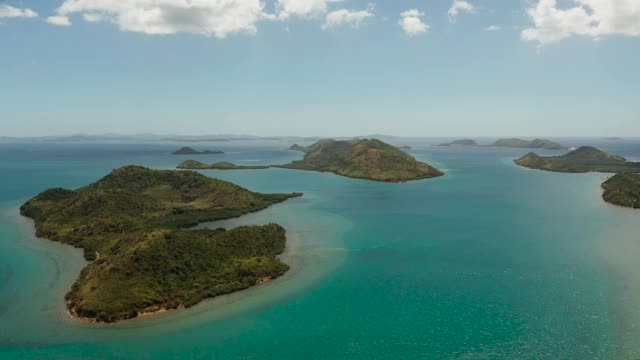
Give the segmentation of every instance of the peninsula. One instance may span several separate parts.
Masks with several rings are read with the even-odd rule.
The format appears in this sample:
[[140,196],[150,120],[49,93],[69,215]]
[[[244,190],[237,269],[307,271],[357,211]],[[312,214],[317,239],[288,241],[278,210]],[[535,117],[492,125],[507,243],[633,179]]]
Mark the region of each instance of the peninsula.
[[182,147],[171,154],[178,155],[194,155],[215,154],[222,154],[225,152],[221,151],[212,151],[210,150],[198,151],[190,147]]
[[285,231],[280,225],[245,226],[228,230],[222,229],[185,230],[199,223],[230,218],[257,211],[301,194],[263,194],[250,191],[228,182],[210,178],[195,172],[187,171],[153,170],[136,166],[127,166],[116,170],[94,183],[76,190],[56,188],[44,191],[21,206],[21,214],[34,219],[37,236],[82,248],[88,263],[65,298],[71,315],[91,321],[111,322],[182,307],[189,307],[204,299],[251,287],[284,274],[289,268],[276,257],[285,249]]
[[284,168],[328,172],[347,177],[386,182],[403,182],[415,180],[432,178],[444,175],[441,171],[427,164],[418,161],[412,156],[398,148],[376,139],[360,139],[340,141],[326,139],[306,147],[295,149],[305,151],[304,159],[284,165],[273,166]]
[[627,162],[625,158],[607,153],[590,146],[583,146],[564,155],[544,157],[538,155],[534,153],[530,153],[518,159],[514,160],[516,164],[529,168],[549,171],[577,173],[595,172],[618,173],[635,173],[640,172],[640,163],[631,162]]
[[617,205],[625,207],[636,208],[636,209],[640,208],[640,174],[623,173],[625,174],[616,174],[602,184],[603,192],[603,199],[608,202]]
[[228,162],[220,162],[212,164],[206,164],[198,161],[192,160],[186,160],[181,163],[176,167],[179,169],[202,170],[208,169],[225,170],[247,170],[266,169],[270,166],[241,166]]

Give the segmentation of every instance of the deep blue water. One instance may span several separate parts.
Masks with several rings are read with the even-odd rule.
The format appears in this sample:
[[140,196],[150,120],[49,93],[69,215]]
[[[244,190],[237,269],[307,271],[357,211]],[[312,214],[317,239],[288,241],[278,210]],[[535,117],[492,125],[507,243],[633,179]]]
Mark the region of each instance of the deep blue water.
[[[226,224],[279,222],[288,229],[290,248],[283,258],[294,266],[290,274],[266,286],[207,302],[189,310],[111,325],[82,324],[67,318],[62,298],[84,264],[79,250],[33,237],[31,223],[17,215],[17,206],[48,187],[75,188],[96,180],[119,166],[134,164],[169,169],[186,158],[169,155],[180,143],[120,144],[0,144],[0,358],[295,359],[631,359],[640,356],[640,286],[639,246],[640,212],[613,207],[601,201],[600,185],[606,174],[561,174],[524,170],[510,161],[528,151],[513,149],[450,149],[430,147],[436,139],[395,139],[398,145],[412,145],[411,154],[448,172],[446,177],[404,184],[386,184],[344,178],[329,174],[276,169],[260,171],[202,172],[258,191],[275,192],[303,191],[305,196]],[[289,144],[273,142],[228,142],[193,146],[224,150],[226,154],[198,156],[203,162],[228,161],[244,165],[284,163],[301,157],[300,153],[284,150]],[[561,139],[569,145],[591,144],[632,159],[640,159],[640,141],[608,141],[593,139]]]

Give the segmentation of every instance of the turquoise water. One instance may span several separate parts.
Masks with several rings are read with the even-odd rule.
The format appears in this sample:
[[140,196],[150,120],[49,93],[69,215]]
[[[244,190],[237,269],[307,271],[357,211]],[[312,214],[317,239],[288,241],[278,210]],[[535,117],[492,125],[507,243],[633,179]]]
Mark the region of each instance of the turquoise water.
[[[640,357],[640,265],[639,212],[609,206],[601,201],[599,187],[604,174],[572,175],[523,170],[510,161],[527,151],[487,149],[440,149],[427,146],[431,140],[407,140],[401,142],[415,147],[410,153],[447,171],[447,177],[405,184],[385,184],[349,179],[327,174],[279,169],[234,172],[204,171],[206,175],[232,181],[256,191],[273,192],[303,191],[306,195],[255,214],[225,222],[224,226],[275,221],[286,226],[290,241],[284,260],[292,265],[290,273],[270,284],[202,303],[192,309],[108,325],[82,324],[67,317],[62,298],[84,264],[80,250],[33,237],[31,223],[16,214],[21,202],[51,186],[77,187],[100,178],[112,169],[129,163],[170,169],[183,159],[167,154],[179,144],[0,144],[0,358],[245,359],[632,359]],[[207,146],[225,150],[226,154],[202,156],[203,162],[230,161],[245,165],[283,163],[300,157],[299,153],[284,150],[286,143],[229,142]],[[640,158],[640,141],[597,144],[629,158]]]

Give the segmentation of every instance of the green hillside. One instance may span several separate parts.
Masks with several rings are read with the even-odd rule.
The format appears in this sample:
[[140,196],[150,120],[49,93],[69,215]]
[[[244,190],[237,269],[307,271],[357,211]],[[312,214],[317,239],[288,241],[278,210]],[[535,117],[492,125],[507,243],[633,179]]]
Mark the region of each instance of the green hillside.
[[305,148],[305,156],[303,160],[280,166],[286,168],[317,171],[325,171],[348,177],[388,182],[402,182],[443,176],[442,172],[427,164],[418,161],[413,157],[400,149],[376,139],[353,140],[347,141],[338,141],[329,139],[320,141]]
[[97,182],[76,190],[48,189],[27,202],[20,209],[22,214],[34,220],[37,236],[83,248],[87,260],[92,261],[84,270],[66,297],[70,311],[78,316],[98,321],[110,322],[137,316],[141,313],[192,305],[207,297],[211,297],[246,288],[262,281],[280,276],[289,268],[275,257],[284,250],[286,232],[279,225],[251,226],[228,230],[221,229],[192,231],[183,229],[202,222],[230,218],[257,211],[300,194],[263,194],[252,192],[228,182],[210,178],[194,172],[182,171],[153,170],[135,166],[128,166],[113,171]]
[[633,208],[640,208],[640,175],[636,174],[624,173],[626,174],[618,174],[613,176],[602,184],[602,188],[604,189],[603,196],[604,200],[610,203],[621,206]]

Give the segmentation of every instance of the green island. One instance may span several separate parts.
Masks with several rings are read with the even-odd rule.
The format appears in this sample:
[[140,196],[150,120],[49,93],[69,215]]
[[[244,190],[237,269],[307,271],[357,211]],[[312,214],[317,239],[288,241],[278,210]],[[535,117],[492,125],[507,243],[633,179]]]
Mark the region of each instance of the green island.
[[398,148],[376,139],[357,139],[340,141],[325,139],[306,147],[297,146],[295,150],[305,151],[304,159],[284,165],[274,165],[274,167],[325,172],[330,172],[343,176],[354,178],[385,182],[402,182],[432,178],[444,175],[441,171],[427,164],[418,161],[412,156]]
[[210,150],[198,151],[190,147],[182,147],[171,154],[178,155],[194,155],[215,154],[222,154],[225,152],[221,151],[212,151]]
[[176,167],[179,169],[202,170],[210,169],[223,170],[249,170],[266,169],[270,166],[241,166],[228,162],[219,162],[212,164],[206,164],[198,161],[192,160],[186,160],[181,163]]
[[535,149],[560,150],[567,150],[568,148],[558,143],[545,139],[524,140],[522,139],[513,138],[509,139],[500,139],[496,141],[492,144],[487,146],[494,147],[503,147],[516,148]]
[[228,230],[218,229],[186,230],[199,223],[235,217],[264,209],[272,205],[303,194],[263,194],[250,191],[228,182],[215,179],[190,171],[153,170],[137,166],[127,166],[115,170],[98,181],[76,190],[56,188],[44,191],[21,206],[21,214],[34,220],[37,236],[82,248],[88,263],[66,296],[69,313],[77,318],[100,322],[112,322],[194,305],[204,299],[244,289],[281,276],[289,267],[276,257],[285,249],[285,231],[280,225],[244,226]]
[[439,144],[438,146],[445,147],[476,147],[480,146],[475,140],[467,139],[459,139],[461,140],[456,140],[446,143]]
[[640,206],[640,174],[622,173],[624,174],[617,174],[610,178],[602,184],[603,192],[603,199],[608,202],[616,205],[638,209]]
[[536,169],[559,172],[581,173],[592,172],[619,173],[629,173],[640,172],[640,163],[631,162],[627,162],[625,158],[607,153],[590,146],[583,146],[564,155],[543,157],[534,153],[530,153],[518,159],[514,160],[516,164],[529,168]]

